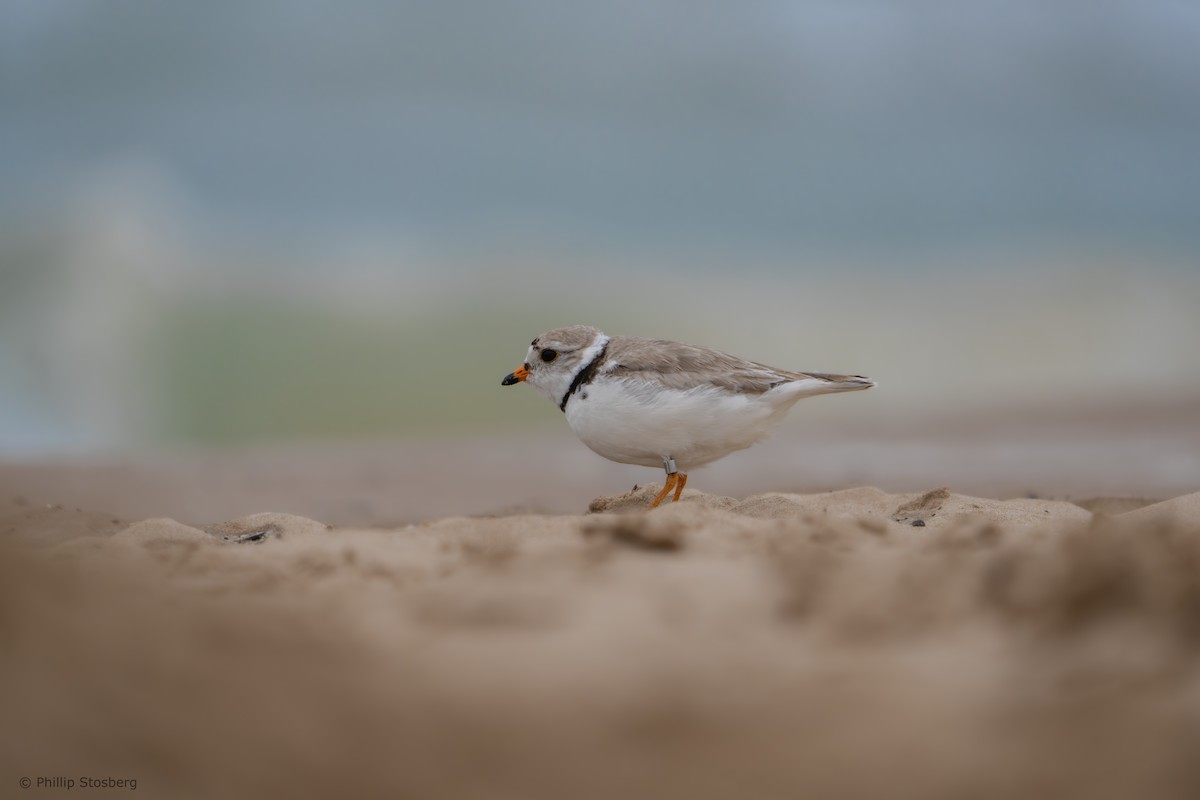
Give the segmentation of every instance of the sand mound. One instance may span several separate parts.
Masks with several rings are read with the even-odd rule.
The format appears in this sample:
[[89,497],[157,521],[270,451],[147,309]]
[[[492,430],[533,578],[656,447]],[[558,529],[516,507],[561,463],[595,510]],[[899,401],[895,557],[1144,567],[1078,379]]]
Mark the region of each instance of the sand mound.
[[[875,488],[864,487],[816,494],[796,494],[774,493],[758,495],[742,500],[686,491],[678,504],[668,501],[655,510],[656,514],[677,504],[704,510],[717,510],[750,517],[781,520],[839,517],[875,523],[896,523],[909,526],[939,528],[967,521],[1026,527],[1052,522],[1072,521],[1085,522],[1091,518],[1092,513],[1074,503],[1036,499],[1016,499],[1002,501],[952,494],[946,486],[921,494],[889,494]],[[649,485],[618,496],[596,498],[588,509],[593,513],[638,512],[647,510],[661,486]]]
[[1142,508],[1162,501],[1161,500],[1142,497],[1093,497],[1071,501],[1075,504],[1093,513],[1111,516]]
[[223,540],[239,543],[263,541],[268,538],[321,535],[331,528],[327,525],[307,518],[283,513],[266,512],[251,515],[234,520],[212,525],[206,528],[208,533]]
[[212,538],[209,534],[171,519],[152,519],[136,523],[113,536],[112,542],[149,548],[164,547],[187,543],[209,542]]
[[1121,519],[1134,524],[1143,525],[1165,525],[1196,526],[1200,521],[1200,492],[1198,492],[1147,506],[1120,514]]
[[449,518],[393,529],[332,529],[304,517],[263,513],[199,529],[163,518],[125,525],[103,515],[57,511],[62,530],[26,507],[0,561],[0,746],[12,775],[134,778],[150,796],[652,797],[721,798],[735,796],[1191,798],[1200,791],[1194,704],[1200,688],[1200,494],[1110,516],[1045,500],[990,500],[957,495],[944,488],[900,496],[866,488],[819,494],[763,494],[742,500],[688,491],[681,502],[645,512],[656,486],[597,501],[588,515]]

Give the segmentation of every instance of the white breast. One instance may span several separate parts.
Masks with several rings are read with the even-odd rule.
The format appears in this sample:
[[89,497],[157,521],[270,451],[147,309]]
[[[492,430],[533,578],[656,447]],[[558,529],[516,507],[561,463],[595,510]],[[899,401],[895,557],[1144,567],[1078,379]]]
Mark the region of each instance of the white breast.
[[680,470],[686,472],[735,451],[749,447],[766,436],[772,426],[798,398],[782,398],[770,392],[762,395],[736,394],[709,386],[686,391],[669,389],[656,384],[601,375],[573,397],[567,406],[566,415],[569,426],[589,448],[608,459],[622,463],[661,467],[665,456],[674,458]]

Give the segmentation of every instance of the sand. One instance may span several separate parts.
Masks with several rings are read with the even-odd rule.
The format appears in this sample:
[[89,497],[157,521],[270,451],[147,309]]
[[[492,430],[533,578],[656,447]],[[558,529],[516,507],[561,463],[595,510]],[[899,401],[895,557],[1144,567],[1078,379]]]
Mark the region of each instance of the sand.
[[[20,777],[135,779],[138,793],[151,797],[724,798],[1196,797],[1200,787],[1200,493],[1157,502],[1130,497],[1066,500],[973,498],[936,485],[923,492],[891,493],[874,488],[729,497],[688,490],[681,503],[647,511],[653,485],[592,501],[589,512],[449,516],[387,527],[335,525],[285,513],[261,513],[221,522],[142,519],[0,498],[0,709],[4,794],[15,797]],[[19,796],[62,796],[70,790],[48,784]]]

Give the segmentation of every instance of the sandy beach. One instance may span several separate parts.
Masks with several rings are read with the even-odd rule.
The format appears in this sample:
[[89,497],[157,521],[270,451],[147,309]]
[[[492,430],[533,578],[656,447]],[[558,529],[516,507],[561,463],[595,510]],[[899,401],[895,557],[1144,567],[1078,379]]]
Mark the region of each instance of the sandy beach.
[[[902,492],[870,487],[725,495],[689,489],[679,504],[646,510],[657,485],[591,498],[570,510],[521,508],[520,480],[550,474],[554,465],[496,474],[490,489],[476,467],[450,495],[433,498],[429,486],[388,489],[386,460],[371,449],[326,453],[326,486],[378,481],[369,501],[310,491],[304,459],[292,452],[291,495],[271,495],[281,484],[279,453],[254,459],[213,456],[109,465],[4,465],[0,514],[0,631],[6,655],[0,661],[0,742],[8,797],[25,776],[35,783],[23,796],[62,796],[71,790],[57,779],[136,780],[139,794],[156,797],[298,797],[365,796],[463,798],[991,797],[1186,798],[1200,793],[1197,717],[1200,699],[1200,494],[1124,494],[1056,499],[973,496],[939,484]],[[591,472],[563,476],[530,504],[554,507],[618,477],[602,463]],[[202,514],[257,501],[295,510],[324,502],[329,518],[270,512],[238,516],[155,516],[156,503]],[[730,485],[733,474],[700,472],[698,488]],[[504,446],[481,459],[486,470],[506,462]],[[425,506],[385,497],[426,494]],[[473,515],[443,513],[455,501]],[[964,484],[987,481],[965,469]]]

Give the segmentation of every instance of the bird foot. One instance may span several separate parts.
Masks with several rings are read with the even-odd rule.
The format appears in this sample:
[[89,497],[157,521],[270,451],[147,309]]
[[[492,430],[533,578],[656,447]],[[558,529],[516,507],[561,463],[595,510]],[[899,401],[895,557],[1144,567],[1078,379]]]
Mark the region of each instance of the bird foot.
[[666,480],[662,489],[652,502],[651,508],[657,508],[669,493],[674,489],[673,502],[678,502],[688,477],[685,473],[674,471],[667,473]]

